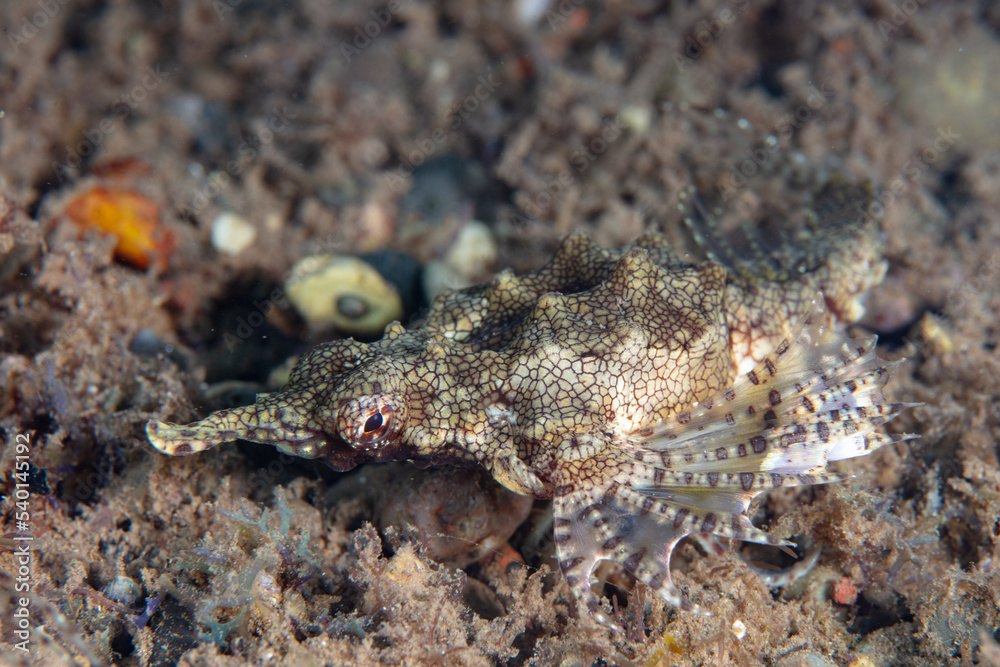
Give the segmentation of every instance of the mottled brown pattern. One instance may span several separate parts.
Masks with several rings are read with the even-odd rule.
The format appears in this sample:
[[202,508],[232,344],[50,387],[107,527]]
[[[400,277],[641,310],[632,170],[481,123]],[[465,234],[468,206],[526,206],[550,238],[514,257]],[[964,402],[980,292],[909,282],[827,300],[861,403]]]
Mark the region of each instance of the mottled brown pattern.
[[569,236],[546,266],[521,278],[503,271],[489,284],[440,296],[422,325],[408,331],[394,322],[378,342],[338,341],[321,345],[301,360],[283,391],[258,397],[255,405],[217,412],[188,427],[151,421],[147,430],[152,444],[168,454],[187,454],[238,438],[272,444],[293,455],[322,459],[341,471],[365,462],[411,459],[434,463],[479,464],[513,492],[555,500],[555,541],[562,570],[577,596],[599,620],[608,621],[588,583],[597,559],[615,560],[671,602],[690,608],[671,582],[668,559],[679,538],[697,532],[773,544],[785,544],[752,526],[745,512],[752,497],[775,486],[824,483],[844,478],[824,470],[828,461],[863,454],[892,439],[873,430],[891,413],[881,395],[887,368],[873,355],[874,340],[845,341],[834,320],[853,320],[863,312],[860,297],[885,274],[873,228],[832,220],[843,232],[837,246],[808,254],[819,259],[786,273],[765,272],[769,280],[748,275],[745,262],[686,264],[673,255],[661,237],[652,234],[617,252],[597,247],[584,235]]

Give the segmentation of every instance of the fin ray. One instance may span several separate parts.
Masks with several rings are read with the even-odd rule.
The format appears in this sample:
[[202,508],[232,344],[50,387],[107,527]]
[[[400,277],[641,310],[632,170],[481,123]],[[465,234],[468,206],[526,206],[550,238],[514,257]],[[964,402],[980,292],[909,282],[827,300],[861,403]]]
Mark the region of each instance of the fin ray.
[[[708,534],[771,545],[793,545],[752,525],[747,512],[752,499],[761,493],[780,486],[824,484],[848,480],[852,475],[828,470],[828,462],[864,455],[886,444],[908,440],[913,436],[884,433],[876,430],[910,404],[889,404],[882,393],[892,364],[875,356],[875,336],[851,340],[833,328],[818,296],[812,310],[758,366],[738,379],[728,391],[664,422],[638,432],[616,444],[628,472],[596,488],[577,489],[570,478],[555,499],[555,538],[560,567],[577,596],[598,619],[613,627],[590,588],[592,570],[599,560],[614,560],[676,607],[691,608],[670,577],[669,561],[676,544],[688,534]],[[795,573],[812,566],[819,554],[817,549]]]
[[874,353],[875,337],[851,340],[836,332],[818,305],[758,366],[737,380],[729,390],[686,413],[641,432],[635,443],[646,460],[658,455],[660,465],[668,470],[700,474],[774,472],[784,474],[807,474],[821,472],[829,461],[864,455],[886,443],[908,437],[877,434],[876,429],[911,404],[888,404],[882,390],[893,364],[880,360]]

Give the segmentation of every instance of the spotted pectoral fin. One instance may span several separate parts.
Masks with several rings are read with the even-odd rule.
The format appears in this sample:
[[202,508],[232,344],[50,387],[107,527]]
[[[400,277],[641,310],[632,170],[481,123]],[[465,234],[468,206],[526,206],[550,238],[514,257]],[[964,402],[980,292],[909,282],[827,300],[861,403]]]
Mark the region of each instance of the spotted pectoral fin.
[[891,366],[874,355],[874,339],[848,339],[831,327],[818,304],[811,316],[805,318],[758,367],[744,376],[726,392],[686,413],[616,443],[615,477],[593,489],[577,489],[568,483],[556,497],[556,540],[560,564],[576,594],[599,619],[607,622],[590,590],[590,575],[598,559],[615,560],[674,605],[687,606],[672,580],[669,569],[670,555],[680,539],[695,532],[773,545],[791,545],[753,526],[747,513],[750,502],[758,494],[779,486],[820,484],[846,480],[850,475],[828,470],[828,462],[862,455],[886,443],[910,437],[877,433],[876,429],[906,406],[886,403],[882,390]]
[[911,436],[883,434],[875,430],[910,404],[888,404],[882,391],[894,363],[886,362],[874,354],[875,337],[851,339],[836,331],[817,302],[812,312],[755,368],[737,380],[730,389],[687,412],[638,434],[633,443],[666,470],[695,473],[743,473],[772,472],[789,475],[823,473],[828,462],[864,455],[886,443],[904,440]]
[[790,476],[771,474],[715,476],[711,487],[705,478],[664,478],[662,469],[648,467],[637,461],[628,477],[629,485],[612,482],[600,488],[576,490],[571,484],[561,488],[555,499],[554,535],[560,567],[577,597],[598,621],[613,626],[591,590],[591,573],[599,560],[615,561],[671,604],[682,609],[696,609],[675,586],[670,571],[671,554],[679,541],[689,535],[699,533],[749,541],[775,546],[793,546],[792,542],[775,537],[752,525],[746,511],[752,496],[775,486],[826,482],[847,477],[838,474]]
[[656,501],[647,512],[636,506],[627,494],[618,495],[624,488],[614,484],[607,488],[570,491],[554,499],[554,536],[559,564],[569,586],[592,618],[609,627],[616,628],[615,623],[602,609],[591,588],[593,570],[599,560],[614,560],[673,605],[685,609],[695,609],[674,585],[669,568],[671,554],[680,539],[691,532],[690,527],[698,519],[665,501]]

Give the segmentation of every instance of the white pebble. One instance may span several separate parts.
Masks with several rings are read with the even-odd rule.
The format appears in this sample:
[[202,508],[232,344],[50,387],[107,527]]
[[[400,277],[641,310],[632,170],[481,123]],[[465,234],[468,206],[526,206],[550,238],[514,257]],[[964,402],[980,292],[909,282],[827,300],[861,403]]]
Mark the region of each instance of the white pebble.
[[633,132],[634,134],[641,135],[648,133],[652,120],[651,110],[647,106],[642,106],[626,104],[622,106],[618,118],[621,126]]
[[396,288],[385,280],[374,267],[356,257],[343,255],[320,255],[302,259],[293,267],[285,284],[285,290],[292,303],[314,331],[331,327],[350,335],[374,335],[382,332],[389,322],[403,319],[402,300]]
[[514,4],[514,14],[518,21],[524,26],[530,27],[537,23],[542,16],[549,10],[552,4],[552,0],[517,0]]
[[226,211],[220,214],[212,223],[211,238],[212,246],[220,252],[231,255],[237,255],[246,249],[255,241],[257,233],[256,229],[249,221],[235,213]]
[[474,220],[466,223],[459,232],[457,237],[445,255],[445,261],[450,268],[470,285],[481,280],[492,273],[493,267],[497,260],[498,252],[497,244],[489,227],[484,223]]
[[491,276],[498,257],[497,243],[490,228],[484,223],[475,220],[466,222],[442,260],[431,260],[425,265],[423,273],[423,289],[429,303],[437,296],[444,291],[464,288],[482,282]]

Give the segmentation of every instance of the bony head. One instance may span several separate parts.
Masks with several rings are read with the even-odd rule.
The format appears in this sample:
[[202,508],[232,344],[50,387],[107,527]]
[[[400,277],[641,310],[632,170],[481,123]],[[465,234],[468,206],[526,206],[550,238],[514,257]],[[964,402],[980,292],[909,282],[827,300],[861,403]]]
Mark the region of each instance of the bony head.
[[274,446],[286,453],[305,458],[320,458],[336,470],[348,470],[364,462],[406,459],[412,453],[402,437],[408,420],[409,411],[405,397],[393,389],[402,385],[400,374],[378,362],[359,363],[343,373],[330,373],[331,365],[320,360],[306,358],[293,373],[293,381],[282,391],[258,396],[253,405],[214,412],[203,420],[187,425],[170,424],[153,420],[147,426],[148,439],[160,451],[174,456],[199,452],[231,440],[242,439]]

